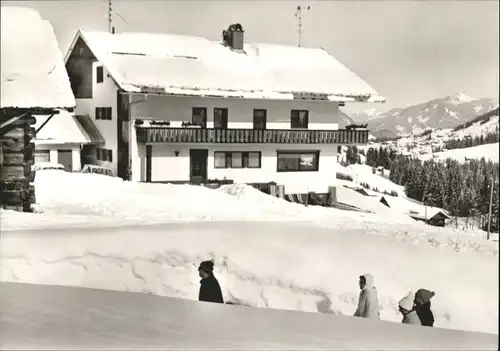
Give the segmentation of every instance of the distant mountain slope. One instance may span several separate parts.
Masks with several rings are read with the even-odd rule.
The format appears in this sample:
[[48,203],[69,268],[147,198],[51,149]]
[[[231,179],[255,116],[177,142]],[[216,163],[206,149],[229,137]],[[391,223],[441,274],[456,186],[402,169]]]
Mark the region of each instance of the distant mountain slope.
[[[380,114],[376,117],[368,120],[368,127],[373,135],[377,137],[383,132],[386,137],[389,132],[395,135],[399,135],[411,133],[418,134],[430,128],[434,129],[438,129],[454,128],[469,121],[477,116],[487,113],[498,107],[498,102],[492,99],[477,99],[471,98],[462,93],[458,93],[454,95],[403,108],[395,108]],[[352,115],[353,119],[360,118],[360,115]]]
[[496,108],[471,120],[458,126],[453,129],[453,131],[457,131],[465,129],[473,125],[474,123],[481,122],[481,124],[488,122],[492,117],[499,116],[499,107]]

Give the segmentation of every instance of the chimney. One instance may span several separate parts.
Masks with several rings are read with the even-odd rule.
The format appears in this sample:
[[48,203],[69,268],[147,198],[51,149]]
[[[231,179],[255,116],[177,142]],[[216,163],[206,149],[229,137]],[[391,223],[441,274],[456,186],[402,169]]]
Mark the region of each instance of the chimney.
[[232,24],[222,33],[224,46],[225,45],[235,50],[243,50],[244,46],[244,31],[240,23],[235,23],[237,24]]

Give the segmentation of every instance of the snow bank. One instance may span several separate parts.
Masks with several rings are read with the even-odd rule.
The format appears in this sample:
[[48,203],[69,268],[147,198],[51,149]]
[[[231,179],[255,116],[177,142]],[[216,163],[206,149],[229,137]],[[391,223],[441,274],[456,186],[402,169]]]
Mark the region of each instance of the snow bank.
[[[418,328],[396,323],[365,321],[365,319],[320,314],[261,309],[216,304],[198,303],[193,301],[139,294],[93,289],[27,284],[2,283],[0,287],[0,293],[5,306],[17,306],[3,310],[0,325],[2,332],[2,346],[6,349],[118,349],[251,350],[358,350],[367,349],[390,350],[498,350],[498,335],[431,328]],[[47,332],[40,334],[40,328]]]
[[[284,201],[259,192],[250,186],[240,184],[223,186],[219,191],[197,186],[124,182],[120,179],[97,174],[73,173],[56,170],[37,170],[35,181],[36,200],[36,214],[17,213],[12,211],[0,211],[2,230],[30,228],[34,229],[61,226],[79,227],[119,226],[133,224],[141,224],[204,221],[282,221],[305,222],[328,228],[347,231],[354,230],[361,230],[368,234],[395,237],[408,244],[421,244],[435,248],[457,251],[471,251],[498,254],[498,243],[490,242],[478,237],[471,237],[462,231],[428,226],[401,216],[399,211],[390,212],[384,211],[377,213],[367,213],[314,206],[305,206]],[[366,201],[375,201],[372,205],[377,203],[378,199],[366,197]]]
[[409,291],[423,287],[437,292],[432,304],[438,327],[498,333],[498,256],[469,252],[458,254],[448,250],[435,250],[425,245],[403,245],[395,237],[369,235],[363,230],[349,230],[326,228],[298,223],[208,222],[204,223],[170,224],[102,229],[76,228],[70,229],[49,229],[32,232],[7,231],[2,234],[0,277],[2,281],[77,286],[148,293],[165,296],[196,299],[199,286],[197,267],[201,259],[214,258],[216,265],[215,273],[221,283],[226,300],[259,307],[352,315],[356,307],[358,292],[357,281],[359,275],[368,272],[373,273],[379,293],[382,319],[399,323],[401,318],[397,310],[397,301]]
[[2,6],[1,13],[1,74],[2,80],[0,104],[2,108],[9,107],[30,108],[34,107],[51,108],[67,108],[75,106],[75,101],[63,60],[52,25],[41,18],[38,12],[32,9],[23,7],[12,7]]

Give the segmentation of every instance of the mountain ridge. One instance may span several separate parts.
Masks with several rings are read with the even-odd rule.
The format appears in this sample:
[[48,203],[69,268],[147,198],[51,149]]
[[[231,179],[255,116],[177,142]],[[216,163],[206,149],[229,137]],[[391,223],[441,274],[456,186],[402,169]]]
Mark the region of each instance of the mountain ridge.
[[472,98],[461,92],[441,98],[437,98],[424,102],[404,107],[393,108],[385,112],[377,113],[370,109],[357,114],[351,114],[351,117],[354,121],[368,123],[368,128],[371,134],[377,137],[388,137],[409,134],[418,134],[428,129],[435,129],[454,128],[469,121],[493,110],[498,107],[498,101],[490,98]]

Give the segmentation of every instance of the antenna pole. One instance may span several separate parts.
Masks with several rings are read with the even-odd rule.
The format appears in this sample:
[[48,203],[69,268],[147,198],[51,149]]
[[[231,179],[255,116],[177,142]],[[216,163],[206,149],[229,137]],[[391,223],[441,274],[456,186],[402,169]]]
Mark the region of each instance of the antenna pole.
[[112,30],[112,0],[108,0],[108,30],[111,34]]
[[[297,6],[295,17],[297,18],[298,30],[298,47],[301,47],[302,29],[302,10],[301,6]],[[306,9],[306,11],[309,11],[311,7],[309,5]]]

